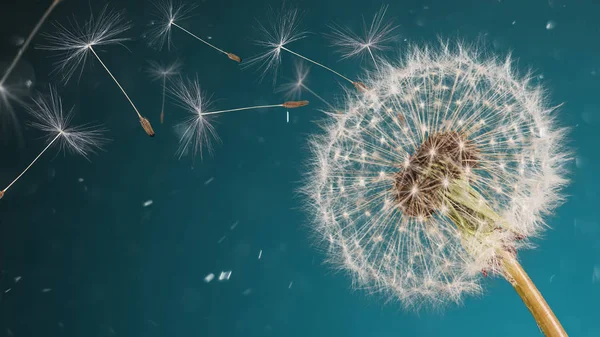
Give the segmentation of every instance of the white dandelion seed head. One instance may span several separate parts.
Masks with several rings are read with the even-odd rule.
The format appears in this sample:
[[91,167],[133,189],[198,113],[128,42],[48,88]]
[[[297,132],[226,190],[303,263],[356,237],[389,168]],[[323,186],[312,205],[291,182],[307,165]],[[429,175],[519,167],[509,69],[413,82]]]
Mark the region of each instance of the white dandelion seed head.
[[392,22],[384,19],[388,6],[384,4],[374,16],[372,21],[368,25],[363,16],[363,30],[362,35],[357,34],[348,27],[335,23],[330,25],[331,33],[325,35],[330,39],[333,47],[337,48],[338,52],[342,55],[342,59],[358,56],[362,57],[369,56],[375,61],[374,53],[378,51],[383,51],[391,49],[389,45],[397,40],[397,35],[393,32],[399,27]]
[[[538,237],[546,226],[544,219],[562,200],[561,189],[566,183],[564,168],[570,154],[564,148],[565,130],[558,127],[543,90],[530,83],[530,77],[517,74],[511,61],[483,55],[475,49],[460,44],[454,49],[443,43],[440,47],[412,48],[399,63],[380,64],[364,83],[380,101],[372,105],[372,99],[360,93],[347,93],[343,117],[325,121],[323,134],[311,140],[313,158],[303,191],[311,199],[309,207],[314,215],[316,232],[324,237],[331,264],[350,273],[356,286],[383,293],[402,302],[406,307],[439,306],[449,302],[461,302],[465,295],[481,292],[480,275],[482,270],[493,273],[497,271],[497,254],[500,250],[524,248],[531,245],[531,239]],[[455,193],[458,198],[471,198],[473,206],[497,215],[485,220],[474,216],[468,221],[476,227],[469,231],[459,228],[450,218],[457,205],[442,193],[462,182],[478,195]],[[452,152],[460,165],[447,167],[451,170],[430,180],[418,180],[424,176],[409,173],[434,174],[430,163],[444,164],[444,153]],[[348,160],[339,160],[339,154],[345,155]]]
[[102,148],[108,139],[103,136],[106,131],[104,127],[96,125],[69,126],[73,116],[73,108],[66,112],[63,109],[62,99],[58,94],[55,87],[49,86],[49,93],[45,95],[39,94],[33,97],[32,104],[26,106],[29,113],[35,120],[28,124],[34,128],[46,133],[48,142],[53,141],[56,137],[56,143],[61,151],[66,151],[83,156],[88,160],[90,155],[95,153]]
[[68,82],[80,66],[82,72],[93,47],[114,44],[122,45],[128,38],[118,37],[131,28],[131,23],[126,20],[124,16],[124,11],[114,11],[105,6],[96,17],[93,12],[87,21],[82,25],[77,22],[74,18],[70,20],[67,26],[54,22],[55,32],[42,34],[46,37],[46,44],[37,48],[59,53],[55,65],[54,73],[58,74],[64,83]]
[[214,117],[207,115],[212,102],[210,98],[201,89],[198,79],[186,79],[180,78],[174,82],[174,85],[168,88],[169,94],[177,100],[179,106],[188,112],[187,118],[180,122],[175,127],[181,130],[179,146],[175,154],[180,158],[191,151],[193,157],[199,154],[202,160],[203,150],[206,149],[211,156],[212,154],[212,141],[219,141],[218,135],[213,125]]
[[267,25],[257,20],[256,28],[261,39],[255,41],[256,45],[266,49],[264,52],[248,59],[243,66],[245,68],[256,66],[261,75],[259,77],[261,81],[271,70],[273,73],[273,83],[275,84],[278,67],[281,62],[281,50],[288,44],[306,37],[307,33],[300,30],[299,24],[302,18],[302,12],[296,8],[289,8],[284,4],[280,10],[274,10],[271,6],[267,10]]
[[146,70],[148,74],[153,81],[160,80],[165,80],[169,78],[180,74],[182,64],[178,59],[172,62],[167,64],[160,62],[150,60],[148,63],[148,67]]
[[158,1],[151,1],[154,8],[153,15],[154,18],[148,26],[148,30],[145,36],[148,41],[148,45],[158,50],[162,50],[165,46],[170,50],[172,43],[172,25],[188,18],[190,13],[196,8],[196,4],[185,4],[177,0],[156,0]]

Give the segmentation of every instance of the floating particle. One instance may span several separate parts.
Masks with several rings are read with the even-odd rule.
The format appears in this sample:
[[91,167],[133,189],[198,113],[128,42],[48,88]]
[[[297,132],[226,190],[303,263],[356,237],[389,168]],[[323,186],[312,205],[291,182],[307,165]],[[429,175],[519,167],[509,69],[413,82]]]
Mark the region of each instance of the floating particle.
[[208,36],[207,39],[210,40],[212,39],[212,36]]
[[11,291],[12,289],[13,288],[9,288],[5,290],[4,293],[7,293]]
[[230,230],[234,230],[237,226],[239,223],[239,221],[235,221],[230,227]]
[[143,203],[143,207],[147,207],[153,204],[153,200],[148,200]]
[[222,271],[219,276],[218,279],[220,281],[222,281],[229,280],[232,273],[232,271]]
[[596,265],[595,267],[594,265],[592,276],[592,283],[595,283],[600,282],[600,265]]
[[40,291],[43,293],[48,293],[48,292],[52,291],[52,288],[44,288]]
[[214,177],[212,177],[210,178],[204,182],[204,185],[207,185],[211,183],[214,179]]
[[291,281],[288,286],[288,289],[292,289],[291,288],[293,284],[293,281]]
[[289,123],[289,111],[286,111],[286,123]]
[[557,23],[555,21],[551,20],[549,20],[546,25],[546,29],[549,30],[550,30],[554,29],[557,25]]
[[22,277],[21,276],[17,276],[15,277],[14,278],[14,282],[17,283],[21,280]]
[[260,250],[258,256],[258,260],[260,260],[262,255],[262,250]]
[[252,293],[252,289],[250,288],[248,288],[242,292],[242,295],[247,296],[251,294]]
[[513,20],[512,25],[515,25],[516,23],[516,21],[514,21]]
[[78,178],[78,182],[80,183],[84,182],[84,178]]
[[223,242],[226,238],[226,236],[224,236],[220,238],[217,243],[219,244]]
[[551,276],[549,280],[550,283],[552,283],[555,276],[555,274],[551,275]]
[[214,279],[215,275],[212,273],[208,273],[210,274],[206,275],[204,279],[205,283],[209,283],[210,282]]

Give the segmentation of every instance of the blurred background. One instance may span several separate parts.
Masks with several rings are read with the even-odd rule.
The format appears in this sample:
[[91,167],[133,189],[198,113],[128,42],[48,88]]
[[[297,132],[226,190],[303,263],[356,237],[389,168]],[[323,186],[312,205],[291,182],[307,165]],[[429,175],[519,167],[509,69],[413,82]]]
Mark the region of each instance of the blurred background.
[[[351,278],[322,264],[325,257],[311,241],[310,219],[302,209],[304,201],[298,193],[309,156],[306,137],[321,131],[317,124],[327,106],[306,92],[301,97],[312,101],[309,107],[291,110],[288,123],[285,109],[246,111],[219,116],[216,129],[222,142],[214,144],[214,155],[176,157],[178,131],[173,126],[188,114],[167,97],[164,124],[160,125],[161,83],[149,81],[147,61],[183,61],[183,76],[197,77],[203,89],[213,96],[215,109],[282,103],[285,93],[275,92],[279,85],[294,81],[295,58],[285,53],[275,87],[269,74],[261,83],[256,69],[241,69],[237,64],[179,31],[173,30],[174,49],[158,52],[149,48],[143,37],[152,18],[152,6],[148,0],[112,0],[109,7],[123,10],[135,26],[124,35],[132,38],[125,46],[99,46],[96,50],[156,131],[155,139],[145,136],[131,107],[99,63],[92,59],[79,78],[57,88],[67,108],[73,106],[75,123],[102,122],[110,131],[111,144],[90,160],[49,150],[0,202],[0,336],[376,336],[540,336],[536,323],[510,285],[502,279],[485,278],[485,294],[439,312],[407,312],[398,303],[351,289]],[[560,124],[571,128],[571,146],[575,151],[567,202],[547,221],[551,227],[537,249],[520,253],[522,263],[571,336],[600,337],[600,254],[599,171],[600,121],[600,3],[595,1],[539,0],[498,0],[420,1],[391,1],[386,17],[398,24],[395,48],[380,55],[390,59],[401,57],[409,43],[435,43],[439,37],[480,44],[490,53],[515,57],[519,71],[533,70],[554,105],[560,104]],[[345,0],[304,0],[287,3],[306,12],[300,28],[312,32],[307,38],[290,44],[288,48],[320,61],[353,78],[371,70],[371,63],[358,59],[342,60],[323,35],[332,21],[360,30],[363,15],[368,22],[384,2]],[[255,19],[265,22],[266,7],[280,8],[281,1],[203,0],[181,26],[246,59],[264,50],[253,44]],[[27,127],[28,114],[15,103],[14,116],[21,126],[15,126],[4,111],[0,136],[0,187],[9,183],[45,146],[43,135]],[[5,68],[51,1],[47,0],[3,0],[0,11],[0,70]],[[47,92],[47,85],[58,81],[51,73],[55,54],[34,48],[45,41],[39,34],[11,76],[11,81],[31,81],[31,91]],[[52,22],[84,21],[107,2],[66,0],[58,6],[40,32],[52,34]],[[334,106],[339,105],[346,85],[322,69],[313,67],[304,83]]]

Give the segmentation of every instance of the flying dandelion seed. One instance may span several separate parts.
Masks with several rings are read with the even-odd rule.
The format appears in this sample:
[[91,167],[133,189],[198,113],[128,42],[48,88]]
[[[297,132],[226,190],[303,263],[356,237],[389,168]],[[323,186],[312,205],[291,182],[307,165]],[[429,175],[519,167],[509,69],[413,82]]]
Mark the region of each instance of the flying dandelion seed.
[[378,62],[375,60],[374,52],[379,51],[384,51],[389,49],[389,44],[397,40],[397,36],[392,33],[399,27],[391,21],[385,21],[384,18],[388,8],[385,4],[374,16],[369,26],[363,18],[363,36],[354,33],[350,28],[335,23],[330,26],[332,33],[325,35],[330,38],[332,46],[338,48],[342,56],[342,59],[358,56],[364,57],[367,53],[377,67]]
[[308,92],[314,96],[326,105],[327,105],[329,109],[334,110],[333,106],[318,94],[311,89],[311,88],[307,86],[307,76],[308,78],[310,68],[306,66],[300,61],[295,64],[295,77],[293,81],[284,84],[279,87],[275,92],[285,92],[285,99],[297,99],[302,96],[302,91],[304,90]]
[[[307,33],[299,29],[299,23],[303,14],[296,8],[288,9],[284,5],[280,11],[276,11],[270,6],[267,11],[267,21],[270,23],[266,26],[257,20],[257,27],[258,33],[262,36],[261,40],[256,41],[256,45],[268,49],[263,53],[258,55],[248,60],[245,67],[257,66],[261,72],[260,79],[262,80],[270,70],[275,74],[281,62],[281,50],[285,51],[302,59],[318,66],[340,77],[355,86],[359,91],[363,91],[365,85],[360,82],[352,80],[338,72],[322,64],[293,51],[285,47],[291,43],[300,40],[306,37]],[[274,84],[276,79],[274,75]]]
[[147,36],[150,40],[150,45],[155,47],[160,50],[166,45],[169,49],[172,43],[171,34],[172,27],[176,27],[199,41],[225,55],[231,60],[241,64],[242,60],[238,55],[223,50],[194,34],[181,26],[177,23],[185,19],[190,12],[195,9],[195,5],[188,6],[176,1],[168,0],[158,1],[153,2],[156,11],[155,15],[157,19],[150,24],[150,29]]
[[565,131],[555,125],[554,108],[548,107],[544,91],[531,82],[531,75],[520,77],[513,68],[511,59],[486,58],[464,45],[451,48],[443,42],[441,48],[412,48],[399,65],[381,64],[368,81],[371,95],[348,94],[345,104],[345,113],[325,122],[323,135],[312,140],[313,159],[305,190],[315,217],[316,229],[327,246],[331,264],[352,273],[356,284],[399,300],[407,307],[440,306],[449,302],[460,303],[465,295],[481,292],[480,275],[498,275],[507,279],[523,299],[546,336],[567,336],[554,314],[516,259],[516,250],[529,247],[531,240],[540,236],[546,226],[544,219],[562,200],[561,189],[566,183],[565,166],[570,154],[564,150]]
[[135,111],[144,130],[150,137],[154,137],[155,133],[149,121],[144,117],[140,113],[129,96],[96,52],[94,47],[115,44],[122,45],[128,38],[117,37],[131,28],[131,24],[125,20],[123,11],[110,11],[106,5],[96,18],[92,13],[89,20],[82,26],[74,20],[70,22],[70,28],[59,24],[54,25],[57,31],[51,34],[45,34],[48,44],[38,48],[59,53],[59,59],[55,64],[55,72],[59,73],[64,83],[68,82],[81,65],[80,76],[87,61],[91,54],[97,59],[113,80],[127,99]]
[[289,109],[297,108],[308,105],[309,101],[289,101],[279,104],[269,105],[253,106],[215,111],[210,109],[211,105],[210,98],[201,89],[197,78],[194,80],[188,80],[182,79],[176,82],[174,87],[169,89],[170,93],[179,101],[179,105],[190,113],[190,116],[176,127],[183,130],[180,138],[179,147],[176,153],[180,158],[191,149],[194,156],[199,153],[202,159],[202,149],[206,147],[209,153],[212,154],[212,148],[211,144],[212,140],[219,140],[217,133],[212,124],[214,115],[231,112],[240,111],[283,107]]
[[162,80],[162,98],[160,118],[160,123],[163,124],[164,122],[164,108],[165,104],[166,82],[167,78],[174,76],[179,74],[182,64],[177,60],[172,63],[167,65],[166,65],[153,61],[149,61],[149,67],[148,72],[153,80]]
[[34,128],[47,133],[48,144],[38,155],[7,187],[0,191],[0,198],[2,198],[9,188],[21,178],[53,144],[57,144],[59,151],[68,151],[82,156],[87,159],[92,154],[101,149],[103,145],[107,140],[103,137],[104,129],[97,126],[86,125],[78,127],[70,127],[69,125],[73,116],[72,109],[66,113],[63,110],[62,101],[57,93],[55,88],[51,87],[49,95],[39,95],[33,99],[33,104],[28,107],[28,111],[35,120],[30,125]]

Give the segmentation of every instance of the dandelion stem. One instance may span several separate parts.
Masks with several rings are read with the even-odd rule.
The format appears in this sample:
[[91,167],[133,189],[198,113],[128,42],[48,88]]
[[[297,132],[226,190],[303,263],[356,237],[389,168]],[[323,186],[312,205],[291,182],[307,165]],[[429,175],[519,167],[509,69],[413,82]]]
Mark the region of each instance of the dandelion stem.
[[37,160],[42,156],[47,149],[51,147],[51,146],[62,134],[60,131],[56,136],[37,156],[25,169],[22,173],[17,176],[3,191],[2,189],[2,195],[15,183],[19,180],[21,176],[22,176],[27,172],[30,167],[34,165]]
[[20,48],[12,62],[8,68],[5,72],[0,81],[0,87],[2,87],[8,77],[12,72],[22,56],[27,49],[31,41],[47,18],[53,10],[62,0],[53,0],[51,5],[47,9],[42,16],[25,41]]
[[534,317],[538,326],[546,337],[566,337],[568,336],[561,324],[541,294],[520,264],[513,255],[507,252],[502,252],[502,263],[505,274],[505,278],[510,282]]
[[162,87],[163,90],[162,95],[161,113],[160,117],[161,123],[162,124],[164,120],[164,112],[165,100],[166,82],[166,76],[163,76]]
[[305,60],[323,68],[333,73],[347,81],[351,83],[352,84],[356,83],[338,72],[322,64],[312,60],[295,52],[292,51],[284,46],[279,47],[288,52]]
[[275,105],[271,105],[255,106],[239,108],[210,112],[202,113],[202,115],[207,115],[218,114],[222,113],[238,111],[255,109],[268,108],[283,107],[283,104],[277,104]]
[[319,95],[311,89],[303,84],[301,82],[301,87],[306,90],[321,101],[329,107],[330,109],[335,110],[334,107]]
[[137,114],[140,119],[140,121],[144,117],[141,115],[136,107],[128,95],[117,80],[96,53],[92,46],[89,46],[89,48],[101,64],[111,77],[118,86],[129,102]]
[[223,50],[202,39],[189,31],[180,26],[174,22],[171,23],[171,24],[176,27],[180,29],[193,37],[207,45],[224,54],[226,55],[230,54]]

